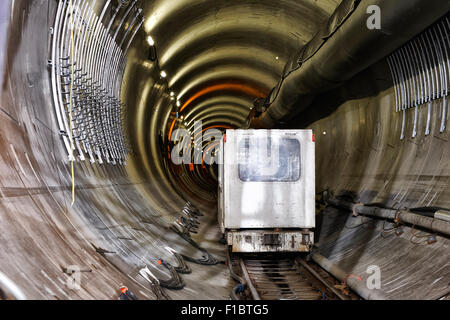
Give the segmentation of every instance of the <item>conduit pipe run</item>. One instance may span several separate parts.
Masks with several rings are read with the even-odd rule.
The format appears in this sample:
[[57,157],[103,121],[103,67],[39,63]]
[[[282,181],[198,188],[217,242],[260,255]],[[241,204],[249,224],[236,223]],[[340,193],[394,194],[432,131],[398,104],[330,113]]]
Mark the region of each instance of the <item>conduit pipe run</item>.
[[[344,0],[321,31],[324,36],[328,36],[330,27],[337,27],[333,19],[345,17],[352,9],[351,4],[357,5],[353,12],[330,36],[316,52],[299,66],[293,65],[293,70],[282,82],[279,89],[274,89],[268,101],[273,100],[267,110],[257,118],[251,120],[250,126],[254,128],[271,128],[281,121],[286,121],[310,106],[314,97],[333,88],[337,87],[371,65],[382,59],[421,32],[449,11],[450,7],[450,2],[446,0],[435,0],[431,2],[427,0],[394,1],[390,0],[358,1]],[[369,7],[374,5],[380,8],[381,29],[368,29],[368,20],[371,15]],[[302,52],[316,50],[318,39],[313,39]]]
[[334,264],[329,260],[325,257],[316,252],[311,255],[312,260],[318,264],[325,270],[334,276],[339,280],[344,283],[361,297],[367,300],[386,300],[386,298],[379,290],[375,289],[368,289],[365,282],[355,277],[351,277],[343,270]]
[[[26,300],[26,297],[20,288],[10,279],[4,274],[0,271],[0,298],[2,298],[1,295],[3,294],[7,297],[11,296],[13,298],[17,300]],[[6,290],[4,293],[2,289]]]
[[438,211],[438,215],[435,214],[431,217],[418,214],[405,210],[398,210],[382,208],[374,206],[368,206],[360,204],[355,204],[351,202],[340,200],[333,198],[329,198],[324,201],[330,205],[352,211],[357,214],[392,220],[424,228],[433,232],[437,232],[446,235],[450,235],[450,222],[441,219],[442,211]]

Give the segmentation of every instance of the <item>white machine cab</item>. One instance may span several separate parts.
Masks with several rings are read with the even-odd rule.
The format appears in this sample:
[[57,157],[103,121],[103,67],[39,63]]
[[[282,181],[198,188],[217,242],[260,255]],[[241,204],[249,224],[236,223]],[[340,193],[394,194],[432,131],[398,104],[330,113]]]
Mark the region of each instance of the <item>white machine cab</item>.
[[308,251],[313,243],[313,234],[310,229],[315,227],[315,144],[312,130],[227,130],[225,137],[220,150],[219,164],[219,220],[222,232],[226,233],[228,242],[234,252]]

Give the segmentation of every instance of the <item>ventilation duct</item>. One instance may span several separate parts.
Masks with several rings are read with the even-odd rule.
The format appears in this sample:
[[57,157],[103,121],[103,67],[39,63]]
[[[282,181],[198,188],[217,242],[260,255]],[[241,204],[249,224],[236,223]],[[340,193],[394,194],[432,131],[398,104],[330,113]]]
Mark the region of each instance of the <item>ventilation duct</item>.
[[[380,0],[371,2],[370,6],[379,6],[381,14],[381,29],[369,29],[367,23],[370,16],[366,1],[344,1],[332,16],[329,22],[319,34],[326,36],[323,38],[315,37],[300,54],[297,58],[298,66],[290,71],[280,84],[278,89],[274,89],[272,93],[273,100],[263,114],[257,118],[251,120],[250,126],[256,128],[267,128],[274,127],[278,122],[288,120],[309,107],[315,96],[331,89],[337,87],[371,65],[382,59],[428,27],[450,10],[450,3],[446,0],[437,0],[432,2],[425,0],[399,1]],[[335,31],[330,32],[330,25],[338,26]],[[350,13],[352,19],[347,19]]]

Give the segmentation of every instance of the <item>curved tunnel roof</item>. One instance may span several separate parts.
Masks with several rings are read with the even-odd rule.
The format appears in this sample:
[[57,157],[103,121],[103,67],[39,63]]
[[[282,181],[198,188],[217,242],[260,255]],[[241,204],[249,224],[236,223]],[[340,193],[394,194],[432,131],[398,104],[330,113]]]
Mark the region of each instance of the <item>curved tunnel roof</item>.
[[[94,123],[88,130],[119,128],[122,123],[129,155],[126,165],[98,161],[100,156],[73,159],[73,171],[67,151],[69,134],[61,129],[53,95],[55,70],[68,68],[69,57],[62,55],[60,61],[51,61],[54,28],[58,9],[68,5],[68,1],[50,1],[47,7],[35,0],[5,0],[0,3],[0,17],[10,32],[0,34],[0,220],[0,289],[18,298],[59,299],[115,299],[119,287],[125,284],[142,298],[204,298],[227,299],[234,284],[225,265],[218,263],[226,257],[217,225],[216,168],[203,163],[194,165],[175,165],[171,160],[171,138],[177,128],[186,128],[195,136],[195,121],[203,121],[202,130],[244,127],[255,98],[265,98],[279,82],[285,68],[327,22],[342,0],[206,0],[105,1],[73,0],[75,8],[103,16],[104,40],[116,32],[119,40],[128,41],[143,15],[145,20],[133,39],[126,55],[114,69],[123,68],[123,78],[114,79],[108,64],[104,69],[109,72],[84,81],[99,81],[121,93],[110,101],[101,90],[89,96],[102,85],[80,92],[99,105],[114,105],[117,109],[113,123]],[[440,93],[426,104],[395,111],[398,93],[409,85],[393,81],[388,60],[380,56],[376,63],[314,97],[300,102],[310,105],[306,111],[284,123],[276,122],[278,128],[311,128],[315,131],[317,192],[333,196],[334,202],[343,201],[345,208],[355,209],[357,203],[394,211],[419,209],[429,215],[450,208],[449,132],[445,115],[446,95]],[[448,294],[448,272],[441,267],[448,264],[448,236],[406,223],[402,225],[361,216],[354,217],[350,211],[328,206],[318,219],[317,233],[318,253],[349,274],[359,274],[367,279],[367,266],[375,264],[381,267],[383,288],[376,293],[389,299],[420,298],[438,299]],[[175,265],[180,262],[177,252],[196,262],[191,275],[182,275],[186,286],[183,290],[159,290],[153,279],[167,280],[172,276],[160,259]],[[195,205],[203,214],[194,245],[180,234],[180,218]],[[69,266],[81,267],[85,281],[77,291],[66,286]],[[405,0],[402,5],[420,4],[434,9],[423,10],[427,21],[440,18],[434,13],[442,8],[423,0]],[[311,69],[327,70],[331,51],[317,58]],[[92,50],[103,64],[104,47],[95,41],[99,51]],[[200,146],[208,152],[218,144],[211,139]],[[400,1],[376,0],[389,7],[399,5]],[[400,31],[402,43],[411,40],[411,34]],[[91,27],[98,20],[92,18],[80,21]],[[103,66],[88,61],[91,70],[101,70]],[[293,107],[298,104],[297,96],[291,95]],[[120,25],[121,18],[128,9],[130,14]],[[430,234],[438,241],[426,243]],[[84,50],[77,55],[82,63]],[[16,287],[5,287],[5,283],[13,283]],[[76,197],[72,206],[72,189]],[[334,65],[337,76],[340,65]]]
[[[319,1],[190,1],[176,1],[156,1],[144,6],[145,21],[144,29],[155,41],[160,66],[168,75],[169,90],[173,91],[182,105],[181,110],[188,112],[204,101],[197,99],[189,103],[190,99],[209,89],[210,93],[206,99],[214,99],[215,96],[222,95],[222,103],[226,103],[227,95],[231,104],[237,92],[247,98],[241,105],[244,110],[250,106],[253,99],[257,97],[264,97],[278,81],[287,60],[315,35],[319,26],[325,22],[340,2],[335,0]],[[213,102],[204,106],[202,111],[215,107]],[[229,116],[235,114],[230,108]]]

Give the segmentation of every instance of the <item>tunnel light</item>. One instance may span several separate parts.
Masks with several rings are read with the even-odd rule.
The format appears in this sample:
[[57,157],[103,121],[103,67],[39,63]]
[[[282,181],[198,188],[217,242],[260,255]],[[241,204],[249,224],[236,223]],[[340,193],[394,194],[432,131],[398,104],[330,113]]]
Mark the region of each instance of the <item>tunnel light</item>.
[[177,107],[180,107],[181,105],[180,101],[177,101],[176,103]]
[[167,77],[167,73],[165,71],[161,71],[160,75],[161,75],[162,78],[166,78]]
[[147,41],[150,46],[154,46],[155,44],[154,39],[150,36],[148,36],[147,39]]
[[278,56],[274,59],[279,60],[279,57]]
[[325,131],[324,130],[323,135],[326,135],[328,133]]
[[172,91],[171,93],[170,91],[170,96],[173,97],[174,97],[175,93]]

